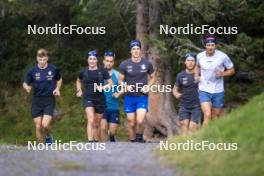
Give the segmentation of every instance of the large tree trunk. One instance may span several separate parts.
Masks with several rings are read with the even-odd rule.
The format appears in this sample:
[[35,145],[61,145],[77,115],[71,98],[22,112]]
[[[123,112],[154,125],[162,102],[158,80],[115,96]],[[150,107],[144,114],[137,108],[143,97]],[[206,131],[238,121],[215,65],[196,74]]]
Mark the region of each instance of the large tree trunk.
[[[147,33],[148,35],[148,14],[148,0],[137,0],[137,6],[136,23],[136,38],[141,41],[144,41],[146,36]],[[144,42],[142,42],[142,49],[143,57],[147,57],[147,49],[148,49]]]
[[1,14],[2,18],[5,18],[7,16],[8,12],[8,0],[4,0],[2,1],[2,5]]
[[[161,22],[160,5],[159,1],[153,0],[137,0],[137,36],[143,43],[144,49],[148,48],[146,55],[151,61],[156,71],[157,79],[156,84],[160,86],[165,85],[171,85],[171,63],[170,59],[160,55],[159,51],[153,46],[146,46],[144,40],[147,36],[150,40],[157,39],[157,35],[156,31],[158,27]],[[153,136],[153,132],[156,130],[160,132],[163,135],[169,137],[179,132],[178,120],[175,108],[173,104],[172,94],[171,92],[161,93],[151,92],[149,95],[149,111],[146,118],[146,126],[144,135],[147,140],[151,140]],[[148,16],[145,14],[147,13],[143,11],[148,11]]]

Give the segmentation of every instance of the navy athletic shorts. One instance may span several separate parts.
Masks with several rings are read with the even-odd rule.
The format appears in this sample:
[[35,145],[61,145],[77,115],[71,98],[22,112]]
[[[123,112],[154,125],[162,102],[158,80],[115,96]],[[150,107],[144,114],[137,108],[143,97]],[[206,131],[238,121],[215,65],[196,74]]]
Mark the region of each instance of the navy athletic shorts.
[[43,117],[43,115],[48,115],[53,116],[55,108],[55,97],[53,96],[45,96],[41,97],[33,97],[32,100],[31,113],[33,118],[40,117],[40,116]]
[[96,99],[92,99],[84,98],[83,101],[83,105],[84,109],[88,107],[94,107],[96,113],[100,114],[104,113],[105,109],[105,99],[103,98]]
[[196,105],[198,106],[195,106],[191,108],[186,108],[182,106],[179,109],[179,118],[180,122],[182,120],[188,119],[198,124],[201,123],[202,113],[200,106],[201,105]]
[[119,124],[120,122],[119,114],[119,110],[106,110],[103,115],[103,118],[107,120],[108,123],[112,123]]

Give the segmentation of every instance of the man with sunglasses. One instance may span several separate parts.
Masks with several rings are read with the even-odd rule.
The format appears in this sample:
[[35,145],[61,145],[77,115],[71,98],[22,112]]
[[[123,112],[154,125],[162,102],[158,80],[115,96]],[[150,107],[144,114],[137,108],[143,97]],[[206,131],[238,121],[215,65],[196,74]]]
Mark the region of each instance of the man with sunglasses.
[[225,53],[221,51],[216,49],[216,40],[215,36],[207,36],[205,40],[205,50],[197,55],[197,64],[195,70],[195,77],[198,82],[199,80],[199,97],[201,105],[202,110],[204,115],[204,119],[203,124],[206,125],[212,120],[219,117],[221,113],[224,106],[224,77],[230,76],[234,75],[235,71],[234,66],[232,62],[229,57]]
[[53,141],[51,134],[51,124],[52,118],[54,114],[55,104],[55,96],[60,96],[60,90],[62,83],[62,79],[59,70],[53,65],[48,63],[48,51],[45,49],[39,49],[37,52],[37,64],[29,69],[24,79],[23,86],[27,93],[30,93],[33,86],[34,94],[32,100],[32,104],[31,111],[33,119],[35,124],[36,132],[36,136],[39,143],[44,143],[44,135],[45,137],[45,143],[50,145]]

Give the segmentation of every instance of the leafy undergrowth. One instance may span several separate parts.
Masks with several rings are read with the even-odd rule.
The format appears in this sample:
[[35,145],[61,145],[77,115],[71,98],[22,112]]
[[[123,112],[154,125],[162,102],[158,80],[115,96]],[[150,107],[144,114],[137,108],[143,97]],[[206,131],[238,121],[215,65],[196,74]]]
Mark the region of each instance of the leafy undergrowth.
[[[14,89],[8,93],[7,97],[11,98],[5,98],[4,103],[3,108],[1,108],[0,129],[0,143],[15,144],[27,144],[27,141],[32,141],[36,140],[35,135],[34,125],[31,116],[30,112],[31,102],[31,96],[24,92],[24,90],[20,89]],[[52,122],[52,134],[55,140],[61,140],[62,142],[77,141],[87,141],[86,132],[86,119],[84,110],[82,107],[82,100],[76,97],[75,86],[74,84],[69,84],[67,85],[63,85],[61,92],[62,96],[57,99],[56,109],[63,114],[63,118],[59,121],[56,120]],[[124,114],[121,110],[121,124],[118,130],[117,140],[126,140],[127,137],[123,123],[125,118]]]

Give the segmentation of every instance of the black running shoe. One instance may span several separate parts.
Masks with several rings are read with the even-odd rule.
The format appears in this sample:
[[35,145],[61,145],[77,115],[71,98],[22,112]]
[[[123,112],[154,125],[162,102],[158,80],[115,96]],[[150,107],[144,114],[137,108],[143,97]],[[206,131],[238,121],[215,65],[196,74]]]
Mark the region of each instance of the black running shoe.
[[113,135],[109,135],[109,141],[112,142],[116,142],[115,136]]

